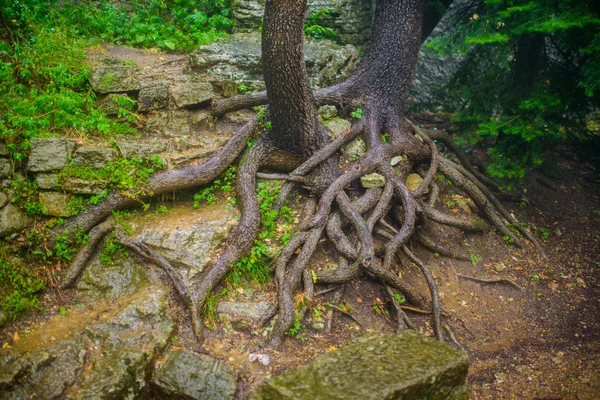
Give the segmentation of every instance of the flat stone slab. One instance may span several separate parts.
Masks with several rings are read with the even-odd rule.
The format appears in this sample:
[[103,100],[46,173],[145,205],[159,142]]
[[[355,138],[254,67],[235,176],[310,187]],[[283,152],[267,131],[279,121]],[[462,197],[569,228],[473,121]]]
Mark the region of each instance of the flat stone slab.
[[93,68],[90,74],[89,79],[91,85],[94,90],[99,93],[119,93],[136,91],[140,91],[140,84],[137,76],[138,68],[127,66],[104,66]]
[[413,331],[404,331],[399,334],[364,338],[339,350],[320,356],[311,363],[279,376],[266,380],[262,387],[249,398],[256,400],[303,399],[319,400],[324,399],[365,400],[399,399],[408,400],[435,399],[455,400],[468,398],[467,376],[469,363],[468,354]]
[[64,139],[56,138],[33,138],[30,140],[31,148],[28,164],[28,171],[32,172],[53,171],[51,170],[61,169],[67,166],[70,157],[75,147],[75,143]]
[[159,362],[160,367],[153,372],[151,383],[154,394],[158,399],[181,400],[197,399],[202,400],[226,400],[233,399],[237,386],[238,374],[233,368],[212,357],[187,350],[175,351],[171,350],[166,353],[165,359]]

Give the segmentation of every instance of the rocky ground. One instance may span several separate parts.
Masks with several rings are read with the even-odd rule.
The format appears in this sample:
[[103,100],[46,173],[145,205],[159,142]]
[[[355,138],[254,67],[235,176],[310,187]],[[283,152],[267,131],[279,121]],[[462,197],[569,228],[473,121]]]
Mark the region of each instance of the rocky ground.
[[[341,302],[352,317],[335,311],[331,331],[327,333],[325,313],[313,313],[279,351],[262,348],[270,329],[257,324],[275,302],[275,288],[242,284],[217,304],[218,321],[213,325],[206,343],[201,349],[192,340],[188,312],[163,275],[136,257],[107,267],[96,260],[81,278],[75,291],[48,290],[43,299],[44,312],[30,314],[0,329],[0,390],[17,397],[27,393],[64,394],[80,399],[93,392],[130,399],[151,389],[155,396],[170,397],[180,373],[168,366],[186,365],[187,371],[209,367],[210,375],[202,377],[196,392],[216,399],[215,393],[230,393],[241,399],[265,379],[296,368],[357,338],[377,332],[394,332],[393,313],[384,291],[373,282],[358,280],[347,285]],[[594,399],[600,389],[600,227],[600,184],[596,167],[590,157],[577,159],[576,152],[563,151],[556,155],[554,167],[526,185],[527,191],[515,201],[506,203],[519,220],[529,223],[543,243],[548,256],[545,260],[531,248],[515,249],[497,235],[465,235],[455,230],[429,228],[431,236],[464,254],[466,261],[448,259],[417,248],[416,252],[431,266],[440,290],[445,319],[467,349],[471,362],[469,373],[470,397],[476,399],[522,398],[555,399]],[[138,141],[149,154],[156,153],[156,143],[175,143],[162,153],[172,169],[181,164],[199,162],[218,147],[251,113],[235,113],[215,122],[198,116],[207,115],[203,102],[180,106],[177,101],[199,101],[172,94],[189,84],[213,84],[212,96],[231,95],[239,89],[227,82],[240,79],[235,70],[223,70],[223,65],[256,65],[257,58],[245,59],[235,52],[239,45],[234,42],[224,54],[208,48],[203,56],[183,56],[109,46],[89,50],[90,61],[97,66],[132,64],[137,67],[138,87],[150,87],[160,80],[169,88],[167,106],[150,102],[152,109],[143,113],[146,125],[154,119],[160,131],[145,131]],[[189,192],[168,201],[169,212],[161,215],[152,212],[138,215],[132,222],[135,237],[158,250],[175,265],[186,279],[192,280],[214,258],[236,220],[237,210],[224,201],[194,211]],[[478,212],[473,204],[447,186],[440,200],[449,211],[460,214]],[[348,129],[349,123],[322,109],[327,126],[334,136]],[[420,311],[407,309],[407,313],[425,335],[432,336],[428,317]],[[203,65],[219,79],[205,79],[191,73],[193,64]],[[336,49],[341,65],[356,57],[355,49]],[[364,143],[356,142],[344,151],[349,158],[364,152]],[[315,259],[315,269],[332,262],[326,248]],[[424,283],[415,271],[406,271],[404,278],[425,289]],[[515,284],[474,282],[460,275],[484,279],[507,279]],[[337,80],[350,73],[331,68],[331,64],[321,64],[315,71],[338,70]],[[444,123],[414,115],[429,127],[445,127]],[[250,87],[258,82],[255,72],[241,79]],[[330,293],[317,300],[322,305],[332,301]]]

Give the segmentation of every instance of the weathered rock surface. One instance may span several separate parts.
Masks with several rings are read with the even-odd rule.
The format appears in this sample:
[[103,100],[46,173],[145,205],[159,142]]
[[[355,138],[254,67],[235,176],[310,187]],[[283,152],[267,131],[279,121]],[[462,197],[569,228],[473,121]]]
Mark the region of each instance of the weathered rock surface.
[[151,383],[154,395],[159,399],[188,400],[192,399],[205,400],[224,400],[233,399],[237,386],[238,373],[232,368],[216,359],[206,355],[187,350],[169,350],[159,363],[160,367],[153,372]]
[[146,287],[131,296],[120,298],[118,303],[107,304],[102,302],[79,308],[74,306],[68,315],[58,315],[19,340],[13,347],[0,350],[0,389],[4,399],[38,398],[51,399],[67,397],[78,399],[130,399],[147,398],[150,394],[147,373],[151,361],[167,344],[174,327],[172,320],[166,313],[167,295],[163,289],[156,287]]
[[8,177],[11,173],[12,170],[10,162],[8,159],[0,159],[0,178],[4,178]]
[[7,194],[3,192],[0,192],[0,208],[4,207],[7,203],[8,205],[8,199],[9,201]]
[[105,147],[79,147],[74,154],[71,163],[74,166],[97,168],[105,168],[109,162],[115,160],[116,156],[113,149]]
[[217,307],[217,313],[221,321],[231,323],[232,327],[237,330],[245,330],[262,321],[270,314],[273,304],[266,301],[220,301]]
[[364,338],[337,351],[320,356],[310,364],[298,368],[294,371],[266,380],[261,389],[249,397],[254,400],[305,399],[323,400],[340,399],[348,400],[389,399],[417,400],[426,399],[462,400],[468,398],[467,376],[469,361],[466,353],[412,331],[405,331],[399,334]]
[[409,190],[414,191],[418,189],[423,181],[423,179],[418,174],[412,173],[413,174],[409,174],[406,181],[406,185]]
[[66,167],[73,151],[75,147],[75,143],[68,140],[57,138],[33,138],[30,140],[31,150],[28,163],[28,171],[35,172],[50,171]]
[[323,120],[327,120],[332,118],[336,116],[337,114],[337,109],[335,106],[331,105],[326,105],[319,107],[318,112],[319,117]]
[[8,204],[0,210],[0,238],[1,238],[13,233],[18,232],[27,227],[31,223],[31,218],[28,216],[16,206],[12,204]]
[[167,81],[157,81],[156,82],[152,82],[141,88],[138,97],[138,111],[143,112],[165,108],[168,106],[169,96],[169,86]]
[[[371,0],[308,0],[308,6],[307,17],[316,12],[325,8],[330,9],[330,14],[324,17],[319,21],[319,25],[329,27],[335,30],[338,34],[338,38],[342,43],[359,44],[365,43],[369,37],[372,18],[372,7]],[[264,13],[265,0],[237,0],[232,7],[232,15],[237,24],[237,27],[244,29],[261,27]]]
[[207,82],[188,82],[184,83],[178,84],[171,88],[171,93],[177,106],[182,108],[185,107],[197,106],[208,103],[211,101],[213,94],[213,88],[211,84]]
[[178,206],[174,208],[166,215],[146,218],[136,230],[140,232],[136,239],[147,244],[168,260],[182,275],[187,280],[192,279],[203,271],[212,254],[227,237],[229,232],[235,221],[235,214],[233,209],[227,206],[222,202],[207,206],[195,211],[188,206]]
[[103,265],[97,258],[84,271],[77,285],[77,289],[85,295],[89,300],[108,299],[115,300],[122,296],[128,296],[132,295],[143,287],[149,284],[149,278],[143,267],[139,265],[130,259],[124,260],[114,265]]
[[89,80],[92,87],[96,92],[104,94],[109,93],[118,93],[138,91],[140,90],[140,83],[137,75],[138,69],[134,67],[126,66],[100,66],[92,69],[90,73]]
[[[251,90],[264,90],[264,82],[262,82],[261,37],[259,32],[251,33],[236,33],[217,43],[202,46],[195,52],[190,55],[190,64],[193,70],[201,76],[206,77],[217,86],[221,88],[221,81],[232,81],[242,82]],[[359,58],[358,50],[352,45],[341,46],[327,40],[305,42],[305,58],[311,86],[315,88],[328,86],[343,81],[349,77],[356,68]]]
[[[127,104],[131,101],[128,95],[124,94],[112,94],[112,93],[98,101],[98,105],[105,114],[113,116],[118,116],[120,108],[126,108],[121,104]],[[122,101],[126,99],[126,102]]]
[[331,134],[330,136],[334,139],[338,137],[347,131],[351,128],[351,123],[344,119],[338,118],[334,118],[325,122],[324,125],[328,130]]
[[68,205],[71,199],[71,195],[57,192],[39,192],[39,201],[42,205],[43,213],[46,215],[58,217],[66,217],[70,215],[71,211]]

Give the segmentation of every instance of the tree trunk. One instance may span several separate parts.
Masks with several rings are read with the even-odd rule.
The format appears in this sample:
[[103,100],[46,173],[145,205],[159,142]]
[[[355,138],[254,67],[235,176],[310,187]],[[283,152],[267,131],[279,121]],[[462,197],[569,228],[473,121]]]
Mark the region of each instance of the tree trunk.
[[266,2],[262,35],[262,48],[263,70],[269,104],[269,116],[272,126],[265,136],[267,141],[274,147],[306,158],[325,145],[330,140],[318,119],[316,104],[309,82],[304,59],[303,44],[303,27],[307,0],[270,0]]

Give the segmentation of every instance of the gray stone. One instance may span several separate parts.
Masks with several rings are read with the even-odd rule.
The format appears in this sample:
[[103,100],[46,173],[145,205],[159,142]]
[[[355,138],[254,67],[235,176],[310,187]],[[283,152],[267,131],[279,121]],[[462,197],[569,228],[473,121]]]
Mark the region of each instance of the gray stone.
[[345,154],[351,158],[355,158],[365,153],[367,149],[366,143],[362,137],[358,137],[360,138],[355,139],[343,147],[342,149]]
[[169,86],[167,81],[157,81],[142,87],[138,96],[138,111],[143,112],[165,108],[168,106],[169,96]]
[[5,143],[0,142],[0,156],[4,157],[8,157],[9,154],[8,151],[7,147]]
[[114,161],[116,157],[115,151],[113,149],[104,147],[79,147],[74,154],[70,165],[76,166],[96,168],[105,168],[110,161]]
[[70,193],[77,194],[96,195],[101,193],[108,187],[108,182],[103,180],[89,180],[80,178],[70,177],[61,182],[57,185],[59,189]]
[[117,142],[117,146],[122,155],[126,158],[131,158],[135,157],[140,158],[146,158],[163,153],[167,152],[169,148],[169,143],[163,140],[159,141],[137,142]]
[[138,91],[140,90],[140,83],[137,76],[138,70],[136,67],[124,66],[100,66],[92,69],[90,73],[89,80],[92,87],[96,92],[105,94],[108,93],[118,93]]
[[146,218],[137,229],[140,233],[136,239],[148,245],[168,260],[181,274],[185,281],[191,280],[202,272],[209,261],[213,253],[223,242],[227,237],[230,230],[235,221],[234,210],[229,207],[225,206],[224,202],[219,202],[209,206],[203,206],[196,211],[187,206],[174,207],[168,215]]
[[76,144],[71,141],[58,138],[33,138],[30,140],[31,148],[28,165],[28,171],[35,172],[50,171],[66,167]]
[[169,112],[165,110],[155,110],[157,111],[150,112],[147,117],[146,123],[144,127],[145,132],[151,134],[163,134],[167,127],[169,123]]
[[380,187],[385,186],[385,178],[381,175],[377,173],[371,173],[361,177],[360,182],[361,180],[361,185],[365,188]]
[[[88,304],[84,307],[70,307],[68,316],[58,315],[41,326],[34,327],[29,335],[23,337],[11,348],[6,350],[5,355],[0,361],[0,389],[3,393],[3,399],[17,399],[42,397],[50,399],[61,398],[68,390],[70,399],[128,399],[149,398],[151,389],[146,381],[146,372],[150,367],[150,363],[167,344],[174,328],[173,322],[167,313],[167,292],[160,288],[145,287],[129,297],[121,297],[118,303],[111,303],[109,307],[105,301]],[[25,374],[28,379],[21,379]]]
[[467,376],[469,363],[468,354],[415,332],[406,330],[399,334],[364,338],[339,350],[319,356],[311,363],[279,376],[266,380],[258,392],[249,398],[256,400],[305,399],[323,400],[328,399],[362,400],[389,399],[418,400],[425,399],[463,400],[468,398]]
[[331,137],[334,139],[338,137],[342,134],[347,131],[351,128],[351,124],[349,121],[339,118],[335,118],[325,122],[324,124],[331,134]]
[[9,201],[8,196],[6,193],[2,192],[0,192],[0,208],[4,207],[8,202]]
[[178,137],[189,136],[191,127],[189,118],[190,112],[187,110],[172,110],[169,115],[169,121],[164,131],[165,135],[173,137]]
[[72,211],[69,206],[72,195],[56,192],[39,192],[39,202],[41,203],[43,212],[46,215],[57,217],[66,217],[71,215]]
[[149,279],[143,267],[135,263],[130,259],[123,260],[111,265],[103,265],[99,259],[95,259],[85,270],[76,288],[84,294],[86,298],[90,300],[107,299],[115,300],[123,296],[128,296],[133,294],[149,283]]
[[426,46],[430,41],[439,36],[446,36],[455,27],[457,18],[462,18],[464,9],[469,0],[456,0],[451,3],[443,17],[428,38],[425,45],[421,46],[415,73],[410,91],[415,98],[419,109],[431,111],[453,106],[455,104],[463,104],[459,101],[453,101],[454,94],[443,88],[449,83],[453,76],[459,69],[463,62],[467,59],[465,55],[459,54],[447,54],[443,55]]
[[[247,322],[244,328],[262,321],[267,317],[272,309],[272,304],[265,301],[249,302],[227,301],[220,301],[217,307],[217,312],[221,321],[233,323],[231,325]],[[235,328],[238,330],[244,330],[242,329]]]
[[10,161],[7,159],[0,159],[0,178],[5,178],[10,176],[12,171],[12,167]]
[[[110,94],[98,101],[98,104],[101,109],[106,115],[117,116],[121,108],[126,108],[120,104],[121,99],[125,98],[129,99],[129,96],[125,94]],[[126,105],[127,103],[122,102]]]
[[319,107],[318,112],[319,117],[323,120],[327,120],[332,118],[336,116],[337,114],[337,109],[335,106],[331,105],[326,105]]
[[[308,0],[308,7],[307,18],[312,14],[322,9],[326,8],[330,10],[330,14],[324,17],[319,21],[319,25],[332,28],[338,33],[338,40],[343,43],[362,44],[366,42],[370,35],[370,28],[372,20],[372,5],[371,0]],[[265,0],[236,0],[232,7],[232,16],[236,23],[236,27],[243,29],[255,29],[262,26],[262,20],[264,13]]]
[[159,362],[160,367],[153,371],[151,383],[155,396],[160,399],[188,400],[192,399],[205,400],[222,400],[233,399],[237,386],[238,374],[231,367],[212,357],[187,350],[174,351],[169,350],[163,360]]
[[418,174],[412,173],[410,174],[409,174],[406,181],[406,185],[409,190],[414,191],[418,189],[423,181],[423,179]]
[[58,174],[52,173],[41,173],[36,175],[36,182],[37,186],[41,189],[50,190],[54,190],[59,189],[58,180]]
[[393,157],[390,161],[390,163],[393,167],[401,162],[409,160],[408,159],[406,155],[400,155]]
[[207,82],[190,82],[186,83],[182,83],[172,86],[171,93],[177,106],[181,108],[186,107],[197,106],[207,104],[212,100],[213,92],[213,88],[211,84]]
[[503,272],[506,268],[505,264],[501,262],[494,264],[494,269],[498,272]]
[[[258,32],[233,34],[217,43],[202,46],[195,52],[190,55],[190,65],[195,73],[219,86],[224,81],[234,81],[245,84],[251,90],[260,90],[264,89],[262,74],[261,45],[261,34]],[[341,46],[327,40],[305,42],[305,59],[311,85],[314,88],[325,87],[346,80],[356,68],[359,58],[359,51],[352,45]]]
[[4,237],[10,234],[18,232],[26,228],[31,222],[31,218],[28,216],[16,206],[12,204],[8,204],[0,210],[0,238]]

